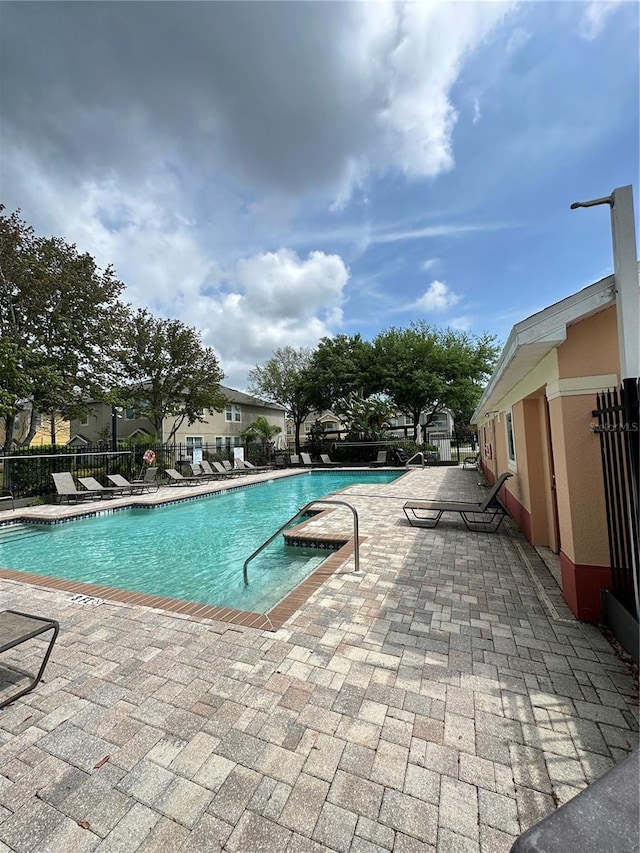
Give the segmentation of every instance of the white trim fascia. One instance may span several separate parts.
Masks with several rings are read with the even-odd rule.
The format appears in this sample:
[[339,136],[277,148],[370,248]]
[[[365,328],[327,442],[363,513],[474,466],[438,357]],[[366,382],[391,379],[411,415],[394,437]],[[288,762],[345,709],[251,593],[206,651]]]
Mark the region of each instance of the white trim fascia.
[[[518,350],[530,344],[545,344],[541,358],[566,340],[568,326],[602,309],[616,300],[614,276],[610,275],[599,281],[527,318],[513,326],[494,371],[473,414],[472,423],[478,423],[484,412],[492,407],[488,404],[497,384],[508,371]],[[512,386],[521,380],[524,376],[514,376]]]
[[589,394],[594,394],[617,387],[619,383],[618,378],[616,374],[607,374],[603,375],[582,377],[574,377],[555,380],[547,384],[546,393],[547,400],[552,400],[558,397],[586,395]]

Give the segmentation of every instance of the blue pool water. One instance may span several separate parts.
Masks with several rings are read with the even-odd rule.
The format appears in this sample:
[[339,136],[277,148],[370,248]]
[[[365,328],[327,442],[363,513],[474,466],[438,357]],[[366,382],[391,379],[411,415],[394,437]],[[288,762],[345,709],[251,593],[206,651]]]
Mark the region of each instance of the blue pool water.
[[[246,558],[307,502],[325,496],[354,483],[389,483],[403,472],[361,471],[314,472],[278,479],[166,506],[124,510],[54,525],[22,525],[0,529],[0,567],[197,602],[266,613],[327,557],[327,551],[286,546],[280,536],[249,565],[249,587],[243,585],[242,567]],[[337,510],[345,513],[345,530],[351,530],[351,514],[346,508]]]

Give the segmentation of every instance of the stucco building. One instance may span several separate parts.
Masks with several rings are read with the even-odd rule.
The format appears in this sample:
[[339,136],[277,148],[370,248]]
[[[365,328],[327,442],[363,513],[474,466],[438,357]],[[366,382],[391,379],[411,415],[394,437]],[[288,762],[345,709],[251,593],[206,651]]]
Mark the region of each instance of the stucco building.
[[577,618],[596,623],[600,612],[600,588],[612,588],[606,510],[600,445],[593,414],[597,392],[618,387],[621,381],[615,280],[613,275],[603,279],[525,319],[513,327],[496,367],[472,418],[478,429],[482,468],[491,482],[502,472],[510,471],[514,476],[508,480],[503,495],[507,508],[533,546],[544,546],[559,555],[563,594]]

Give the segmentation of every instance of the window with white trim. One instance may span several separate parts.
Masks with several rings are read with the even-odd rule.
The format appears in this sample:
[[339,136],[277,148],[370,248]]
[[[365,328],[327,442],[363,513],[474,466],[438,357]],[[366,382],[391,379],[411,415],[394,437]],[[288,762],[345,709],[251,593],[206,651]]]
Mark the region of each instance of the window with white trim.
[[241,409],[240,405],[235,404],[231,404],[226,406],[225,411],[225,420],[228,422],[233,422],[240,423],[242,420]]
[[202,449],[203,441],[202,436],[186,436],[186,448],[187,454],[189,458],[193,459],[193,449]]
[[505,421],[506,441],[508,458],[510,463],[514,465],[516,464],[516,454],[512,411],[508,410],[505,414]]

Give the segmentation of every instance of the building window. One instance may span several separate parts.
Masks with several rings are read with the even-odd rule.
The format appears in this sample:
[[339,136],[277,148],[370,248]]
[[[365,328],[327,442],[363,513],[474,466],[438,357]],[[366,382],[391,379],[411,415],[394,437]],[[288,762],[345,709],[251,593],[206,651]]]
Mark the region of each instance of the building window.
[[203,443],[201,436],[186,436],[186,449],[188,457],[193,460],[193,453],[194,449],[202,449]]
[[241,406],[234,404],[232,405],[227,405],[225,409],[225,420],[228,422],[233,422],[240,423],[242,419],[241,412]]
[[505,423],[506,437],[507,451],[509,462],[514,465],[516,464],[516,456],[514,436],[512,411],[510,410],[505,413]]
[[287,423],[286,428],[286,432],[288,436],[294,435],[293,434],[293,424],[289,423]]
[[305,423],[304,426],[304,430],[305,434],[310,434],[313,428],[313,424],[311,423]]

